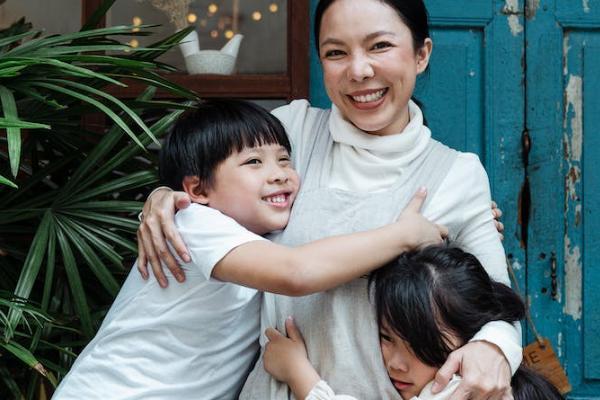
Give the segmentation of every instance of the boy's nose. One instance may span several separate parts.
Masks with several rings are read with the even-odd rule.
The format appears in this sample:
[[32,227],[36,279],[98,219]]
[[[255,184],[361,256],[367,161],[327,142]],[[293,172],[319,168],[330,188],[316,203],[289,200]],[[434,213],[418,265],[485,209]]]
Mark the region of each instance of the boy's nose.
[[283,183],[287,182],[289,178],[286,172],[281,168],[275,168],[275,169],[271,174],[269,180],[269,182],[274,183]]

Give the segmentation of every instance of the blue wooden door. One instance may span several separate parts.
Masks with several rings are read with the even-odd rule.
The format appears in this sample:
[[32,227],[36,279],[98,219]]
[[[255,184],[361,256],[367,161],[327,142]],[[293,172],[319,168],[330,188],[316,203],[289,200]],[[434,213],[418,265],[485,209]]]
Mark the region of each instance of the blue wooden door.
[[[457,149],[478,153],[488,172],[494,197],[504,211],[506,253],[516,273],[520,288],[531,304],[531,312],[540,334],[550,339],[573,385],[572,399],[600,399],[600,310],[600,268],[594,265],[600,262],[600,48],[600,0],[425,0],[430,16],[434,49],[429,72],[419,79],[416,97],[424,103],[424,112],[435,138]],[[311,102],[318,106],[328,106],[329,102],[322,87],[318,60],[314,52],[311,61]],[[530,329],[524,325],[524,344],[535,340]],[[318,1],[312,0],[313,11]]]
[[538,0],[529,2],[526,14],[526,100],[526,123],[531,139],[531,147],[527,171],[531,185],[531,211],[528,226],[529,237],[527,249],[527,281],[534,319],[545,334],[550,336],[566,369],[574,389],[569,398],[578,399],[600,399],[600,270],[597,265],[600,260],[600,236],[598,232],[600,189],[600,0]]

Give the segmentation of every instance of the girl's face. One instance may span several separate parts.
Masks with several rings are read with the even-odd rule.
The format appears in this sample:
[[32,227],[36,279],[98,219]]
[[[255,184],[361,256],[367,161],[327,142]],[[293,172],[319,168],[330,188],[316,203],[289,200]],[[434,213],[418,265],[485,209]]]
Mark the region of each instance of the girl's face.
[[330,98],[348,120],[360,129],[372,134],[385,135],[400,133],[409,122],[408,102],[413,93],[417,75],[426,69],[433,44],[430,39],[426,40],[422,48],[415,51],[411,31],[403,22],[394,8],[379,0],[336,0],[323,15],[320,32],[320,57],[323,69],[325,87]]
[[[417,357],[408,343],[396,334],[384,323],[380,328],[380,342],[382,354],[385,366],[392,383],[396,388],[403,399],[408,400],[414,396],[418,396],[422,390],[435,376],[439,368],[426,364]],[[458,339],[452,338],[452,348],[458,347]]]

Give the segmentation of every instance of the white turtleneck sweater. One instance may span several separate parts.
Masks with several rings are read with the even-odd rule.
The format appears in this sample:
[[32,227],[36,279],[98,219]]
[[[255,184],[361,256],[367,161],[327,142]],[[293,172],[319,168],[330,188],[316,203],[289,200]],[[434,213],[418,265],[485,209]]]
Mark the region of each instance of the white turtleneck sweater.
[[[327,163],[330,167],[323,170],[321,178],[322,185],[355,192],[371,192],[389,188],[402,174],[404,169],[426,146],[431,137],[431,132],[423,123],[422,112],[416,104],[409,102],[410,122],[403,131],[397,134],[384,136],[371,135],[357,128],[344,118],[336,107],[332,107],[328,125],[333,141],[333,146]],[[430,220],[447,226],[450,231],[450,239],[464,250],[474,254],[494,280],[510,285],[506,268],[504,251],[494,224],[491,209],[491,198],[488,177],[477,156],[470,153],[460,153],[444,180],[423,209],[423,215]],[[293,151],[292,157],[296,160],[305,159],[304,155],[297,153],[308,147],[299,144],[314,140],[315,121],[323,115],[323,110],[311,107],[307,100],[297,100],[272,112],[284,125],[292,143]],[[497,321],[486,324],[472,340],[484,340],[498,346],[504,353],[514,374],[522,359],[521,336],[520,326]]]

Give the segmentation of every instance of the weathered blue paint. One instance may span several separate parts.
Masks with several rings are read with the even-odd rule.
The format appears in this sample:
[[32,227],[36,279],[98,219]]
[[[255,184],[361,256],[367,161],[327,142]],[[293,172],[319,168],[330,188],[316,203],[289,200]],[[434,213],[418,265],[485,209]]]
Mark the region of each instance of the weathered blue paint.
[[[600,0],[425,0],[430,13],[434,49],[429,72],[419,79],[415,96],[425,104],[425,113],[434,136],[455,148],[479,154],[489,174],[494,198],[505,211],[505,249],[517,274],[519,284],[531,303],[531,313],[541,335],[550,338],[574,388],[569,399],[600,399],[600,269],[595,267],[600,260],[600,133]],[[329,102],[322,86],[318,58],[313,55],[311,62],[311,101],[318,106],[328,106]],[[531,198],[530,218],[526,233],[527,245],[522,241],[519,196],[526,174],[529,178]],[[523,164],[522,138],[524,130],[528,132],[532,143],[527,169]],[[557,294],[552,296],[552,266],[555,258]],[[534,338],[528,326],[525,330],[525,342],[532,342]],[[313,10],[318,0],[312,0]]]

